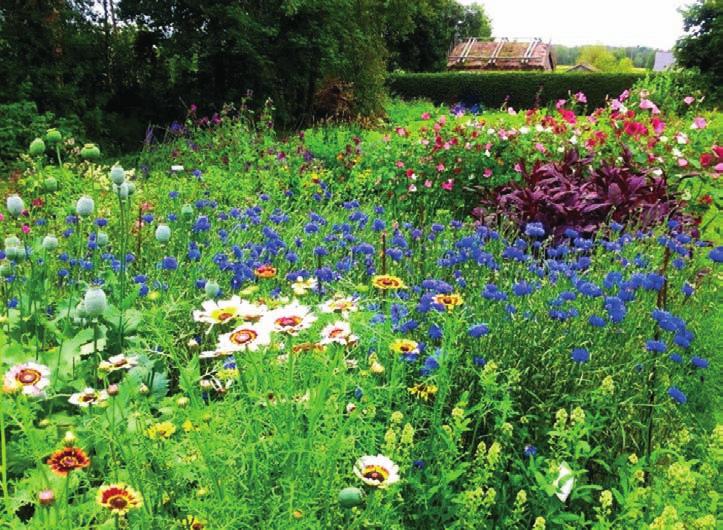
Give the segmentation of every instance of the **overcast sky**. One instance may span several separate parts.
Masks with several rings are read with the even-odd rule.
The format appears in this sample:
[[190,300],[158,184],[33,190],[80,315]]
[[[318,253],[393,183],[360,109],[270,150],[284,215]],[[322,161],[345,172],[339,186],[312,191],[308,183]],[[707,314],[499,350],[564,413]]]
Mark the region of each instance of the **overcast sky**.
[[[678,37],[683,33],[682,20],[677,8],[690,4],[692,0],[477,0],[491,19],[494,37],[523,38],[540,37],[544,40],[563,45],[602,44],[617,46],[630,46],[641,45],[664,49],[670,49]],[[472,4],[475,0],[458,0],[464,4]]]

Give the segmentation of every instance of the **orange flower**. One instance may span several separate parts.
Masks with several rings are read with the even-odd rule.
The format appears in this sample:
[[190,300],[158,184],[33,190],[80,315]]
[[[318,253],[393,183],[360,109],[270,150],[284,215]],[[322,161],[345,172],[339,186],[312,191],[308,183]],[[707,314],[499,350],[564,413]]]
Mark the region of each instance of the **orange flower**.
[[120,483],[116,484],[104,485],[99,488],[97,499],[98,504],[110,510],[112,514],[122,515],[126,514],[129,510],[139,508],[142,504],[142,499],[139,493],[129,486]]
[[83,449],[75,447],[65,447],[55,452],[48,458],[47,463],[54,474],[64,477],[68,475],[70,471],[77,469],[85,468],[90,465],[90,460]]
[[403,289],[407,287],[401,279],[395,276],[387,275],[377,275],[372,278],[372,285],[379,289],[386,290],[390,290]]
[[262,265],[255,269],[254,273],[256,277],[266,279],[275,277],[277,273],[277,269],[270,265]]

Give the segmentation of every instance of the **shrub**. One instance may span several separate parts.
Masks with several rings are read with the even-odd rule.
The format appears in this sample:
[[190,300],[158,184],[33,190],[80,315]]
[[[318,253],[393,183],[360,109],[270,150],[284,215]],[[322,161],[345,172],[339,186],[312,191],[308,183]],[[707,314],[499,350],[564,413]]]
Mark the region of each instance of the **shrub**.
[[635,82],[644,77],[640,74],[601,74],[571,73],[563,76],[555,73],[529,72],[490,72],[486,73],[438,73],[392,74],[387,81],[392,92],[406,99],[419,98],[427,98],[437,103],[479,103],[492,108],[499,107],[506,102],[516,108],[527,108],[568,97],[569,93],[581,91],[586,93],[590,106],[602,106],[607,96],[614,97],[633,86]]
[[[657,223],[678,212],[679,204],[669,196],[666,180],[663,176],[649,176],[646,171],[634,167],[630,151],[624,147],[621,164],[605,163],[598,168],[590,166],[593,156],[581,158],[577,150],[567,151],[562,162],[536,162],[532,170],[528,172],[523,169],[523,180],[496,189],[484,203],[498,216],[504,216],[521,226],[526,223],[535,222],[541,223],[547,232],[561,237],[568,228],[592,236],[603,224],[611,219],[616,222],[645,226]],[[476,208],[475,216],[484,217],[485,208]]]

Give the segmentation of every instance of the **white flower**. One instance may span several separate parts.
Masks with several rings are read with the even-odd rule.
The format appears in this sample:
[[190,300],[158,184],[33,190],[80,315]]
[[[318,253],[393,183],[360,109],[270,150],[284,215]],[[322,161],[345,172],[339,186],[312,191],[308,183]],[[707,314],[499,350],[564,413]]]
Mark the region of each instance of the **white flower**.
[[241,319],[247,321],[257,321],[263,316],[267,309],[265,305],[251,303],[250,301],[240,299],[236,294],[228,300],[207,300],[202,303],[203,310],[199,311],[193,311],[193,317],[194,321],[208,323],[212,325],[217,324],[222,324],[232,320]]
[[337,313],[341,314],[343,318],[348,319],[350,313],[358,311],[358,298],[354,297],[337,295],[319,306],[319,310],[324,313]]
[[228,333],[221,335],[218,340],[217,352],[219,356],[226,354],[222,352],[249,351],[255,351],[261,346],[270,344],[270,329],[267,323],[261,323],[253,324],[243,324],[232,331]]
[[523,126],[519,128],[520,135],[521,134],[526,134],[530,132],[530,128],[526,126]]
[[184,171],[184,166],[182,165],[172,165],[171,168],[170,168],[172,172],[180,172]]
[[319,344],[324,345],[334,343],[340,344],[346,346],[356,344],[360,338],[352,333],[349,323],[345,321],[336,321],[335,323],[328,325],[321,331],[322,339]]
[[108,393],[104,390],[99,391],[87,386],[83,391],[71,395],[68,401],[72,404],[85,408],[94,405],[98,405],[106,401],[109,397]]
[[263,320],[271,327],[272,331],[287,333],[291,335],[295,335],[302,330],[308,328],[316,321],[316,317],[310,312],[310,308],[300,304],[295,300],[289,304],[270,311],[265,315]]
[[364,483],[370,486],[381,488],[385,488],[392,484],[398,482],[400,478],[398,466],[386,456],[380,454],[376,456],[363,456],[356,461],[353,471]]
[[574,483],[574,476],[569,466],[564,462],[562,462],[559,467],[558,476],[553,483],[556,491],[556,495],[560,501],[565,502],[571,493]]
[[315,278],[311,277],[305,280],[300,275],[292,284],[292,289],[295,294],[299,296],[306,294],[308,290],[312,290],[316,288],[318,282]]
[[6,372],[3,383],[3,391],[8,393],[21,392],[25,395],[35,397],[42,397],[44,394],[44,389],[48,387],[50,383],[49,377],[50,371],[47,366],[33,362],[27,362],[27,363],[16,365]]
[[131,369],[138,364],[138,356],[126,356],[122,354],[113,356],[106,360],[99,363],[99,370],[108,372],[112,372],[117,370],[124,369],[130,370]]

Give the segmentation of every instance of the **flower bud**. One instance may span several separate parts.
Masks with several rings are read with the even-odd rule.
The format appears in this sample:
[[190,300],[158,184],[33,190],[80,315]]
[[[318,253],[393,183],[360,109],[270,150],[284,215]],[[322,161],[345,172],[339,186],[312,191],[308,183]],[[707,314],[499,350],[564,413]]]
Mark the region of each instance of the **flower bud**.
[[82,319],[87,317],[88,315],[87,311],[86,310],[85,305],[83,301],[82,301],[76,305],[76,315],[80,318]]
[[107,307],[107,299],[103,290],[96,287],[91,287],[86,292],[83,301],[87,315],[92,318],[101,316]]
[[171,236],[171,231],[170,227],[166,224],[159,224],[156,229],[155,233],[155,237],[157,241],[161,243],[165,243],[169,241]]
[[77,438],[73,432],[71,431],[67,431],[64,436],[63,441],[63,442],[66,446],[70,446],[74,445],[77,440]]
[[80,156],[85,160],[93,161],[98,159],[100,156],[100,151],[98,147],[94,144],[90,143],[84,145],[80,152]]
[[6,237],[4,241],[6,252],[9,248],[13,248],[20,247],[21,243],[20,239],[16,236],[15,235],[11,235],[7,237]]
[[54,177],[50,176],[44,180],[44,190],[47,192],[53,192],[57,191],[58,187],[58,183],[56,179]]
[[47,251],[55,250],[58,246],[58,239],[53,235],[47,234],[42,241],[42,248]]
[[348,487],[340,490],[338,497],[340,505],[345,508],[352,508],[358,506],[362,504],[364,500],[364,495],[363,491],[358,488],[354,487]]
[[9,212],[12,216],[17,217],[25,210],[25,206],[23,201],[16,193],[7,197],[6,201],[6,205]]
[[193,207],[189,204],[184,204],[181,210],[181,214],[183,218],[187,220],[192,218],[193,214]]
[[45,139],[49,144],[54,145],[62,140],[62,134],[57,128],[52,128],[47,130]]
[[150,389],[146,384],[142,383],[139,388],[139,393],[142,395],[147,395],[150,393]]
[[38,502],[43,506],[49,506],[53,504],[55,500],[55,496],[53,491],[49,489],[43,490],[38,493]]
[[110,178],[113,183],[117,185],[121,185],[125,180],[125,172],[122,167],[118,165],[114,165],[111,169],[110,174]]
[[213,280],[208,280],[205,285],[205,293],[209,298],[213,298],[217,296],[220,291],[220,287],[218,283]]
[[179,408],[183,408],[187,407],[191,400],[187,397],[183,396],[177,399],[176,403]]
[[134,183],[129,181],[130,182],[127,182],[128,189],[128,193],[129,195],[133,195],[135,192],[135,185]]
[[46,148],[44,141],[40,138],[35,138],[30,144],[28,151],[31,156],[40,156],[45,152]]
[[109,241],[109,237],[107,233],[102,231],[98,231],[96,234],[96,244],[100,247],[107,245]]
[[120,389],[118,385],[116,384],[112,384],[107,387],[107,392],[109,396],[117,396],[119,393]]
[[92,198],[87,196],[82,196],[84,197],[79,198],[76,204],[76,212],[79,216],[83,217],[87,217],[93,214],[94,208],[94,202]]

